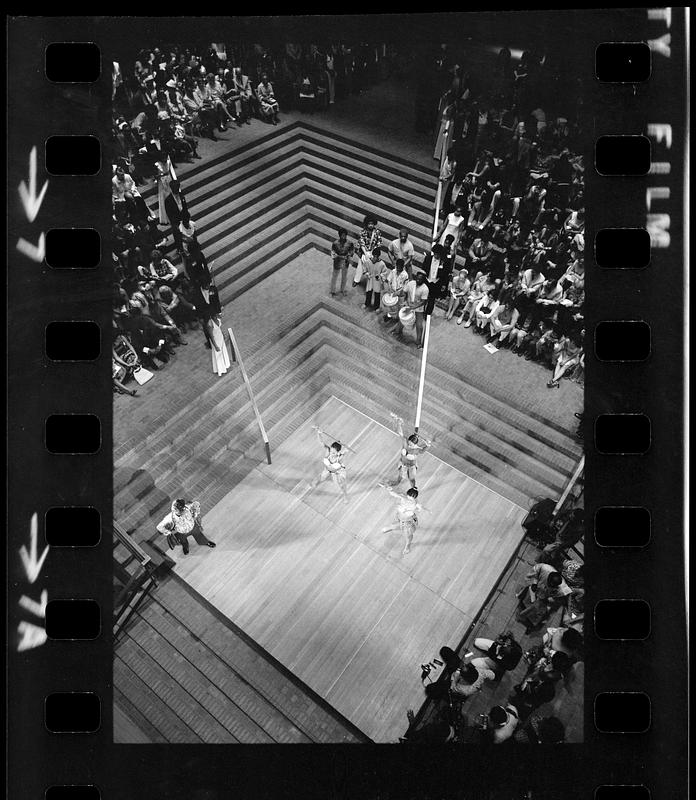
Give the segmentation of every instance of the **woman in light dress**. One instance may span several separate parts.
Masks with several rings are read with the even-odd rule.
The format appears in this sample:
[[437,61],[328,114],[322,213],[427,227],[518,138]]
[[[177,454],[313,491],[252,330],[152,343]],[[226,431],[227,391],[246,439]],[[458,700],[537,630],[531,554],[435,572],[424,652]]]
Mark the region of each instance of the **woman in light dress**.
[[211,345],[212,363],[213,372],[220,376],[224,375],[228,370],[230,366],[230,362],[229,355],[227,350],[221,325],[221,317],[218,313],[206,321],[206,326],[208,330]]

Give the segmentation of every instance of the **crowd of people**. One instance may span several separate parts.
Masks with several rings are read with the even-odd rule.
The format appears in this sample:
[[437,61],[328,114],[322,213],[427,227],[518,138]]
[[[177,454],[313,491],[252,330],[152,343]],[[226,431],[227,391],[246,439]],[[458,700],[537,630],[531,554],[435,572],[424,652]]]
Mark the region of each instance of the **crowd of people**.
[[[422,347],[426,315],[468,330],[496,348],[549,366],[548,388],[558,388],[564,376],[583,381],[584,296],[583,103],[579,84],[559,95],[552,64],[543,54],[527,51],[514,66],[509,48],[501,48],[490,83],[483,91],[444,46],[431,63],[428,84],[442,93],[415,92],[417,126],[434,129],[434,158],[440,161],[438,228],[428,252],[418,253],[405,226],[394,240],[384,241],[378,217],[368,212],[354,242],[342,227],[331,247],[333,266],[329,289],[333,297],[364,290],[364,308],[378,313],[394,335]],[[234,126],[278,123],[282,110],[318,111],[384,77],[399,58],[393,47],[343,44],[228,47],[219,44],[197,50],[175,46],[141,52],[131,67],[114,71],[114,152],[112,186],[113,215],[114,313],[113,375],[115,392],[136,395],[129,382],[145,383],[168,362],[189,331],[202,330],[215,374],[224,375],[230,364],[222,330],[220,298],[176,172],[178,162],[197,159],[201,135],[212,139]],[[582,657],[583,565],[568,555],[582,533],[581,511],[558,517],[557,537],[546,545],[518,596],[518,621],[531,636],[560,608],[564,622],[548,628],[536,645],[525,650],[510,630],[493,640],[476,638],[477,657],[464,661],[446,647],[440,652],[442,675],[429,682],[428,695],[444,703],[447,738],[458,736],[450,723],[454,706],[460,718],[461,704],[524,662],[528,667],[504,705],[495,705],[474,729],[495,744],[511,741],[544,743],[564,741],[561,720],[536,711],[554,697],[558,685]],[[158,189],[156,210],[149,205],[138,188],[154,178]]]
[[[395,53],[391,47],[363,43],[287,44],[277,48],[241,43],[234,46],[215,44],[199,47],[164,46],[141,51],[131,65],[113,64],[113,158],[112,171],[114,291],[114,333],[113,366],[114,391],[135,396],[138,390],[127,387],[132,378],[143,384],[169,360],[177,347],[188,344],[182,335],[189,329],[203,328],[206,346],[212,351],[213,371],[220,375],[228,371],[229,359],[221,329],[221,308],[212,272],[196,236],[196,228],[175,173],[179,163],[200,159],[199,142],[201,136],[216,142],[222,132],[258,123],[279,124],[281,110],[322,111],[351,94],[359,93],[387,75]],[[138,188],[153,179],[158,187],[157,209],[149,206]],[[175,251],[170,258],[164,257],[172,245]]]
[[[461,657],[449,647],[442,647],[434,660],[421,667],[426,696],[432,700],[436,710],[428,723],[417,725],[413,713],[409,712],[410,727],[402,741],[520,743],[528,744],[563,743],[566,735],[565,725],[550,706],[562,687],[572,685],[575,665],[583,661],[584,595],[584,563],[573,548],[583,537],[583,511],[574,498],[549,526],[554,537],[543,549],[516,594],[518,604],[515,621],[524,631],[504,631],[494,639],[475,636],[472,650]],[[467,701],[477,696],[497,695],[488,711],[473,718],[467,711]],[[507,673],[514,677],[505,681],[512,688],[501,701],[500,686]],[[526,649],[520,641],[527,637]]]
[[577,152],[583,141],[582,98],[567,95],[561,112],[542,108],[543,100],[551,94],[545,82],[553,74],[532,51],[524,53],[520,64],[512,69],[510,51],[504,47],[497,58],[497,73],[488,92],[474,92],[468,73],[457,63],[445,68],[444,50],[433,66],[449,84],[439,103],[434,157],[441,160],[439,227],[429,253],[417,255],[405,229],[397,240],[384,246],[377,218],[368,214],[356,245],[349,244],[345,230],[333,245],[334,270],[330,294],[336,295],[339,272],[343,272],[339,290],[345,294],[347,265],[351,258],[358,260],[354,281],[366,287],[366,306],[377,310],[381,295],[385,321],[395,323],[395,335],[402,335],[405,327],[414,329],[417,347],[423,346],[424,315],[441,306],[445,321],[453,321],[485,339],[486,343],[549,366],[548,388],[558,388],[564,376],[582,382],[584,370],[584,243],[583,156]]

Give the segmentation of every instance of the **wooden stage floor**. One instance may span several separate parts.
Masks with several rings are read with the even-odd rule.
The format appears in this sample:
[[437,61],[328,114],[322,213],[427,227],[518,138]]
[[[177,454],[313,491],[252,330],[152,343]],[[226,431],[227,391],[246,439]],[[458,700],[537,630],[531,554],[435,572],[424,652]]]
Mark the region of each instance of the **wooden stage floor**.
[[[520,523],[527,512],[429,453],[419,458],[420,499],[428,511],[423,511],[410,554],[402,557],[403,540],[400,532],[380,533],[393,520],[396,501],[376,484],[394,477],[400,443],[396,434],[333,396],[272,453],[273,465],[261,464],[214,507],[203,512],[206,534],[218,544],[214,550],[192,544],[188,557],[177,551],[177,574],[360,729],[377,742],[396,741],[407,726],[406,709],[419,707],[423,699],[419,665],[432,657],[442,645],[457,645],[523,536]],[[344,505],[336,487],[328,480],[312,491],[309,485],[321,471],[323,453],[310,426],[317,424],[355,449],[346,458],[350,503]],[[405,478],[399,491],[409,488]]]

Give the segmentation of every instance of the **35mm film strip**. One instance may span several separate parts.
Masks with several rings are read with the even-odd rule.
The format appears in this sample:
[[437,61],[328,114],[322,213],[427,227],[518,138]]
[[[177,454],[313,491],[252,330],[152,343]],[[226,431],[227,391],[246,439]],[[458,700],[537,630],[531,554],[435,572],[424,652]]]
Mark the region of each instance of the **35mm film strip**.
[[[585,743],[562,748],[456,750],[435,747],[422,754],[405,747],[319,748],[249,747],[114,745],[112,733],[112,432],[109,130],[112,68],[121,43],[161,24],[147,19],[11,19],[9,25],[8,423],[9,478],[8,485],[10,797],[46,797],[50,800],[152,796],[266,796],[388,797],[406,782],[399,796],[485,797],[504,769],[514,781],[557,797],[593,797],[608,800],[686,796],[686,630],[684,538],[685,402],[688,269],[685,222],[688,216],[688,11],[672,8],[569,12],[588,49],[584,73],[595,142],[585,161],[587,268],[585,443],[586,560],[593,579],[586,592],[593,619],[586,629]],[[214,40],[216,20],[163,20],[161,39],[175,41],[197,24],[196,38]],[[366,18],[360,23],[415,36],[419,23],[414,17]],[[467,14],[432,15],[433,30],[444,22],[466,28]],[[350,784],[374,787],[358,795]]]

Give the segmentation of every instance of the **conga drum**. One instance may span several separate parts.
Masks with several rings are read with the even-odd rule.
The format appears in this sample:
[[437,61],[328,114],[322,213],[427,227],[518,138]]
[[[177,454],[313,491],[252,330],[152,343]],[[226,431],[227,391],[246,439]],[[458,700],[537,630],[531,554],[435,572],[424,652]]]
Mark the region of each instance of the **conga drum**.
[[386,316],[393,319],[398,315],[398,309],[399,299],[397,294],[386,292],[382,294],[381,301],[382,309]]
[[399,320],[404,329],[410,329],[415,327],[416,318],[415,313],[410,307],[404,306],[399,311]]

